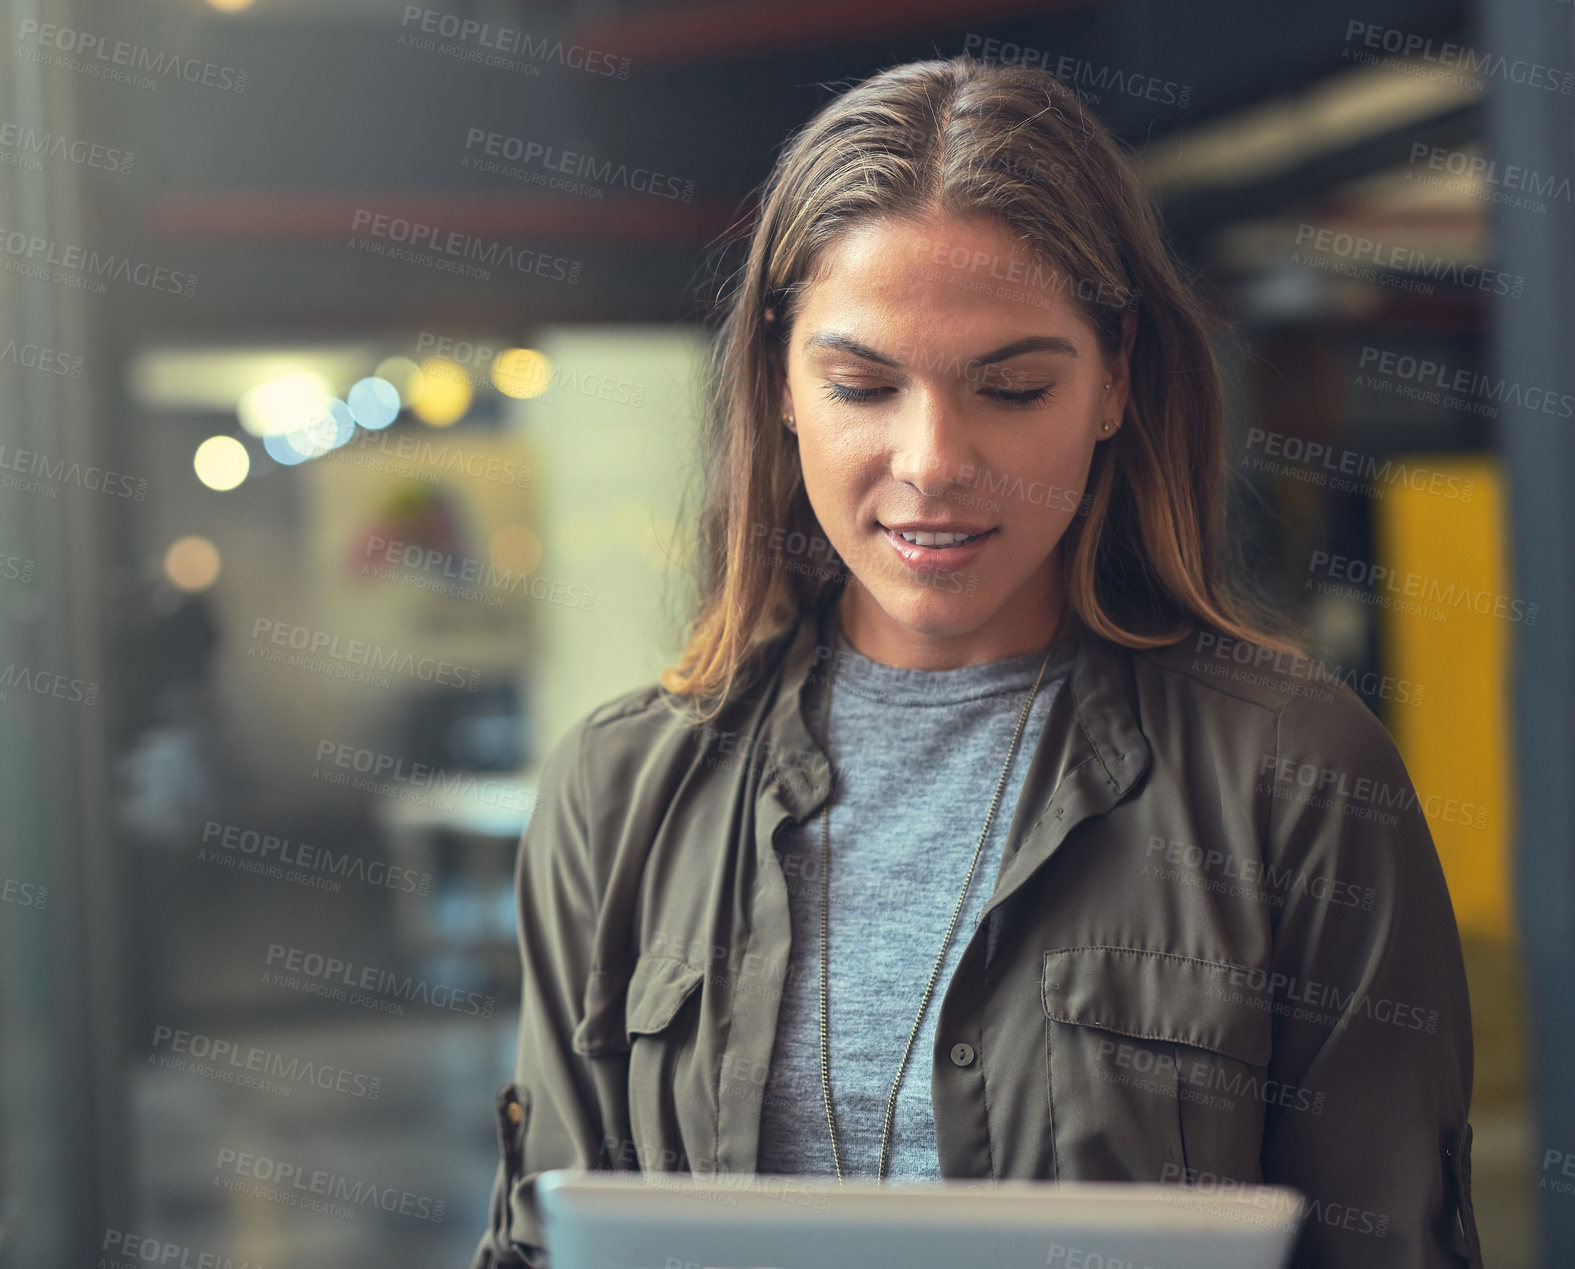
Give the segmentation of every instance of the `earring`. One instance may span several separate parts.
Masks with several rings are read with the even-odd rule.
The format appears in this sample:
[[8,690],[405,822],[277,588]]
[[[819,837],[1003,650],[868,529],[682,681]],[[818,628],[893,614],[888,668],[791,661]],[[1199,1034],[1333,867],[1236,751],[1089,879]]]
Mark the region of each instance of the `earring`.
[[783,412],[781,416],[782,421],[791,429],[795,427],[796,421],[793,416]]
[[1105,390],[1109,390],[1112,385],[1108,380],[1104,386]]
[[1101,425],[1101,431],[1106,433],[1110,432],[1113,425],[1111,421],[1107,420]]

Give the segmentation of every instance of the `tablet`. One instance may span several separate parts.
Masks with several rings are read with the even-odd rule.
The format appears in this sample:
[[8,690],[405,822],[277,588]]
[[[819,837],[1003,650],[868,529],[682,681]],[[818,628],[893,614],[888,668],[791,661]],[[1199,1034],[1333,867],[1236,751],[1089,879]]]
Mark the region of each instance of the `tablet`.
[[1282,1269],[1290,1258],[1305,1204],[1298,1192],[1283,1187],[1231,1185],[1228,1193],[1161,1184],[951,1180],[929,1183],[836,1182],[835,1178],[744,1174],[700,1179],[687,1174],[552,1170],[539,1177],[536,1192],[551,1269],[971,1269]]

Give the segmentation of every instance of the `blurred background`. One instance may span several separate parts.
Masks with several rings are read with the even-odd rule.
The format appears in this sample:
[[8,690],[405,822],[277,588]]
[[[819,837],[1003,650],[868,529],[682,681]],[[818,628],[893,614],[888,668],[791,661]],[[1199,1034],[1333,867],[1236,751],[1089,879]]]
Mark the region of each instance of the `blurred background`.
[[[1226,320],[1235,533],[1264,592],[1308,629],[1322,664],[1357,688],[1395,736],[1426,808],[1468,952],[1476,1039],[1474,1186],[1487,1264],[1496,1269],[1575,1265],[1575,501],[1575,149],[1575,7],[1563,0],[1164,3],[1160,0],[473,0],[143,0],[138,5],[0,0],[0,1205],[0,1263],[36,1268],[151,1262],[311,1266],[468,1264],[496,1163],[493,1092],[511,1073],[517,981],[509,877],[543,752],[590,707],[655,678],[680,647],[685,576],[679,500],[694,470],[707,306],[731,257],[718,247],[785,137],[842,85],[902,60],[962,53],[1050,68],[1132,147],[1180,255]],[[363,1200],[330,1202],[314,1173]]]

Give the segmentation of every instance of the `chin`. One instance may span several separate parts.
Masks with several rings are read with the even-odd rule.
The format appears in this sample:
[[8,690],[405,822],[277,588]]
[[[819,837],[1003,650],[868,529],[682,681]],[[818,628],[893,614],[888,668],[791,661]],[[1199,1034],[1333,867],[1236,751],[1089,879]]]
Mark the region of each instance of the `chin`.
[[937,638],[946,638],[966,634],[977,628],[989,615],[990,605],[980,594],[975,577],[965,573],[936,574],[931,583],[895,582],[877,578],[872,586],[856,578],[850,583],[865,591],[867,598],[882,610],[890,620],[920,634]]

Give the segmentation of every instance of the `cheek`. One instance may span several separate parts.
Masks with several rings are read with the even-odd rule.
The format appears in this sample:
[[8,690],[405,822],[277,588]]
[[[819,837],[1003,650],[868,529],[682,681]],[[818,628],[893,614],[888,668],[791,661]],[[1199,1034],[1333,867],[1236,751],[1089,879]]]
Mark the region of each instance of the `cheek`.
[[861,449],[856,438],[845,430],[812,421],[806,427],[801,422],[799,449],[807,486],[813,492],[838,493],[857,488],[875,466],[875,457]]
[[1000,456],[1003,463],[1008,464],[1004,469],[1014,481],[1020,474],[1025,484],[1037,481],[1059,488],[1078,486],[1085,477],[1093,450],[1093,441],[1081,435],[1061,435],[1028,443]]

